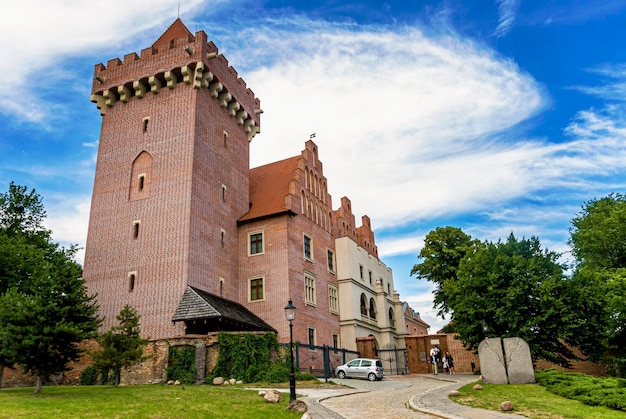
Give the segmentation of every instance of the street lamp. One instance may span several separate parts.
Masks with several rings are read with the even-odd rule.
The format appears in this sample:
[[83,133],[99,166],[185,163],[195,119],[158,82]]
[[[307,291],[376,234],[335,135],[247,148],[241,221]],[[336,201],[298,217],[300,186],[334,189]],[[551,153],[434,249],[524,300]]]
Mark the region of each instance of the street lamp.
[[296,307],[292,304],[292,300],[289,300],[288,304],[285,308],[285,314],[286,318],[289,322],[290,334],[290,373],[289,377],[290,383],[290,402],[295,401],[296,399],[296,387],[294,365],[293,340],[293,325],[292,323],[294,319],[295,321]]

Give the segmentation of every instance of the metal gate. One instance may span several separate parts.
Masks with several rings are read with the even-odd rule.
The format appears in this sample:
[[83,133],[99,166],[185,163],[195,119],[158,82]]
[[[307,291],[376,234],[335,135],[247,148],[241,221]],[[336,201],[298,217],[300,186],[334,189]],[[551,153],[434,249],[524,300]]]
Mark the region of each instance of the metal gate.
[[376,352],[378,358],[382,360],[385,375],[404,375],[408,374],[408,362],[406,349],[377,349]]
[[[307,371],[316,377],[328,379],[334,376],[335,368],[351,360],[359,357],[359,352],[340,348],[336,348],[325,345],[323,346],[317,346],[298,343],[294,343],[294,354],[295,368],[302,372]],[[287,352],[289,351],[289,344],[280,344],[286,348]]]

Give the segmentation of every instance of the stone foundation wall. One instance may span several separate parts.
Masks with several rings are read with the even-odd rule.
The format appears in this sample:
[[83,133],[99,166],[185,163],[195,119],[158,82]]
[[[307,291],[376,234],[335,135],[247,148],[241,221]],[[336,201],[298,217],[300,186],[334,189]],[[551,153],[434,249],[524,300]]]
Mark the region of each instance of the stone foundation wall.
[[[219,346],[217,342],[217,333],[208,335],[188,335],[167,339],[150,341],[144,348],[144,360],[138,364],[121,371],[120,385],[141,384],[159,384],[167,381],[166,373],[169,351],[169,347],[186,346],[196,347],[196,353],[203,359],[196,359],[196,370],[205,371],[204,375],[211,373],[216,365],[219,354]],[[79,346],[86,351],[77,362],[68,363],[69,371],[51,377],[44,385],[79,385],[82,372],[93,363],[90,353],[101,349],[95,340],[85,340]],[[15,387],[34,386],[36,379],[33,375],[22,373],[19,367],[11,368],[5,368],[1,387]],[[203,377],[197,381],[202,381]]]

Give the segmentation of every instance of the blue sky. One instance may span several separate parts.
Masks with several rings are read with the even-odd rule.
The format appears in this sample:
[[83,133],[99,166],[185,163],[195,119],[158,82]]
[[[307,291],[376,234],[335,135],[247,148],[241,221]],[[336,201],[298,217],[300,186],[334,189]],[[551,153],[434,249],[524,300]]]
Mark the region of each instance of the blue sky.
[[[409,276],[426,234],[437,226],[455,225],[478,239],[495,241],[513,231],[518,237],[535,235],[551,250],[567,252],[568,226],[585,201],[614,192],[626,192],[626,49],[626,0],[478,1],[267,1],[189,0],[180,3],[180,16],[191,31],[204,30],[260,99],[264,111],[261,129],[251,144],[251,165],[256,166],[299,154],[310,134],[315,133],[335,209],[344,195],[350,197],[357,218],[366,213],[371,218],[381,259],[393,269],[396,289],[436,331],[445,321],[434,316],[430,284]],[[0,189],[6,191],[10,181],[36,189],[43,197],[54,239],[64,244],[85,243],[101,115],[89,100],[94,65],[150,46],[178,15],[178,3],[164,0],[117,0],[87,2],[75,0],[23,0],[6,7],[0,18]]]

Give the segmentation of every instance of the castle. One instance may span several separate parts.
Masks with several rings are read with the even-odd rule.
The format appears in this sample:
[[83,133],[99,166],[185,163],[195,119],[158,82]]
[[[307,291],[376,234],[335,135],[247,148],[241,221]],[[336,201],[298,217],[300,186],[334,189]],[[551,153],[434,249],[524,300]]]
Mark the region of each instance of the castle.
[[284,306],[291,300],[297,309],[292,338],[303,343],[356,349],[357,338],[370,335],[381,348],[404,348],[406,306],[394,289],[392,271],[379,260],[369,217],[363,216],[361,226],[356,225],[349,198],[343,197],[339,208],[334,210],[316,143],[307,140],[300,155],[252,169],[249,165],[249,143],[260,131],[262,110],[258,99],[203,31],[192,34],[179,18],[149,48],[95,66],[91,98],[101,113],[102,121],[83,274],[90,293],[97,293],[104,331],[115,323],[115,317],[126,303],[136,308],[141,316],[142,334],[153,339],[227,331],[276,331],[281,342],[289,341],[289,324],[285,319]]

